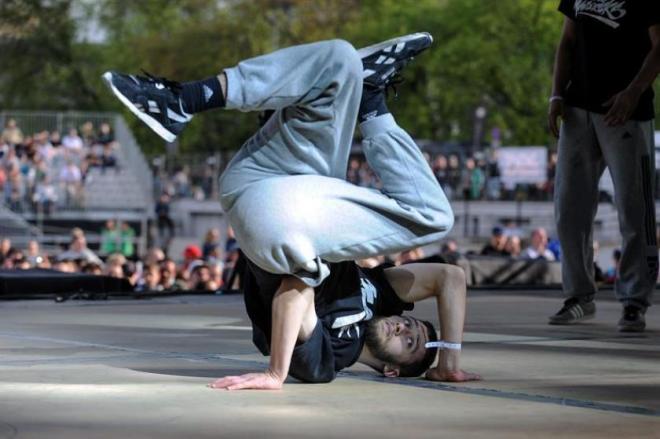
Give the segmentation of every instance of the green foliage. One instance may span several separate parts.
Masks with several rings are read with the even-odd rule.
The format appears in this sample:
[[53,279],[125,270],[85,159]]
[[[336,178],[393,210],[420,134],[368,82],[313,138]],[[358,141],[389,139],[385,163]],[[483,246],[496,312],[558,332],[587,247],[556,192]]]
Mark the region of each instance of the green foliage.
[[69,14],[72,0],[4,0],[0,4],[0,108],[55,109],[68,109],[97,110],[100,104],[98,96],[89,81],[95,81],[87,74],[89,65],[95,63],[99,56],[99,48],[74,43],[75,25]]
[[[400,97],[389,102],[400,123],[416,137],[442,141],[471,142],[475,108],[483,105],[487,110],[485,137],[497,126],[503,134],[505,144],[553,144],[544,124],[554,55],[562,20],[554,0],[149,0],[5,0],[0,3],[0,104],[1,108],[123,110],[102,85],[99,75],[106,70],[137,72],[141,69],[176,80],[191,80],[211,76],[245,58],[290,45],[332,38],[345,38],[358,47],[422,29],[433,33],[435,45],[406,69]],[[181,151],[235,149],[253,132],[258,121],[255,114],[217,111],[198,114],[180,138]],[[88,14],[95,15],[108,33],[104,44],[87,44],[76,39],[76,21],[71,18],[71,7],[84,5]],[[161,150],[164,143],[133,117],[129,117],[139,141],[149,151]],[[655,100],[660,114],[660,100]]]

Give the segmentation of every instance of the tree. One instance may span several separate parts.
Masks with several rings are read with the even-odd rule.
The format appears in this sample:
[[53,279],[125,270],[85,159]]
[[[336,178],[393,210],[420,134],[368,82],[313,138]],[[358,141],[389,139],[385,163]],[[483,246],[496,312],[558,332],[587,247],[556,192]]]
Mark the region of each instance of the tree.
[[100,105],[98,94],[91,84],[87,70],[99,56],[93,47],[75,43],[75,24],[70,15],[72,0],[7,0],[0,3],[0,57],[0,108],[98,110]]

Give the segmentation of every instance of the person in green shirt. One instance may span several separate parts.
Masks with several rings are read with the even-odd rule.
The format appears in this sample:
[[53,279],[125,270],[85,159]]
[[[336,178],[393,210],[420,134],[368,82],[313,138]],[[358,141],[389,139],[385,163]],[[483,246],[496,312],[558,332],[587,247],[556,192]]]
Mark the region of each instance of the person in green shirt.
[[119,232],[116,227],[115,220],[107,220],[105,228],[101,231],[101,254],[108,255],[114,253],[119,252]]
[[135,236],[135,232],[133,228],[126,222],[121,222],[120,239],[120,252],[125,256],[129,258],[133,256],[135,252],[134,242]]

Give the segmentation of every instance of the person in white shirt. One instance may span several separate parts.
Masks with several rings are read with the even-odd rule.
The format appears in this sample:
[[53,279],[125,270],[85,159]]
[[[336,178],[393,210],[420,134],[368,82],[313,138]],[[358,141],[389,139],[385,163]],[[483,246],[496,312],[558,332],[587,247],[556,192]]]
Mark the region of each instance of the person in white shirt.
[[544,228],[538,228],[531,231],[530,241],[530,245],[523,251],[521,256],[526,259],[539,259],[541,258],[550,261],[554,261],[556,256],[547,248],[548,240],[547,234]]

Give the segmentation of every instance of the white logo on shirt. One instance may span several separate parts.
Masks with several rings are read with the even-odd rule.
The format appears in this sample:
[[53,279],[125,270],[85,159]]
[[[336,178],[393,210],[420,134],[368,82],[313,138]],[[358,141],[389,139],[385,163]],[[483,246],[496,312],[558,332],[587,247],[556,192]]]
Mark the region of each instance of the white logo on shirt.
[[625,8],[626,0],[576,0],[574,7],[576,15],[583,15],[588,16],[600,21],[609,26],[615,29],[621,25],[617,21],[624,17],[627,12]]
[[346,334],[350,339],[354,328],[357,338],[360,334],[358,322],[373,319],[373,312],[372,308],[378,294],[377,290],[373,284],[367,279],[361,277],[360,282],[360,286],[362,299],[363,311],[355,314],[347,315],[337,318],[333,321],[332,328],[335,329],[341,328],[337,337],[341,338]]

